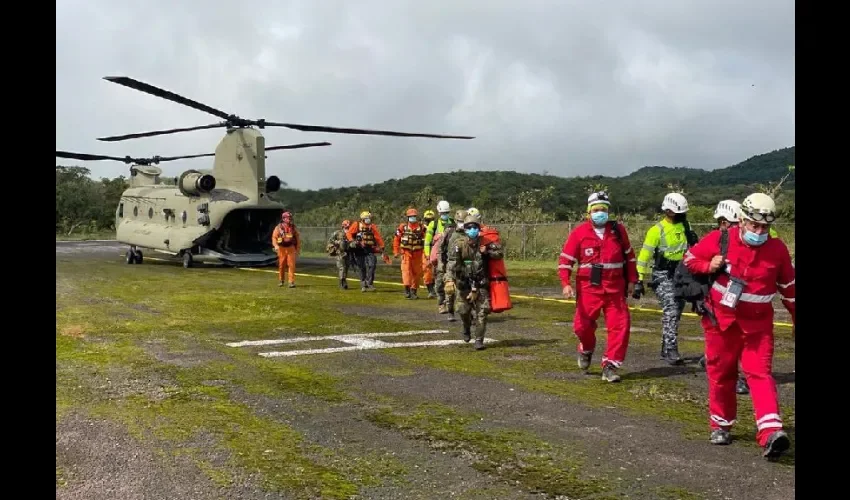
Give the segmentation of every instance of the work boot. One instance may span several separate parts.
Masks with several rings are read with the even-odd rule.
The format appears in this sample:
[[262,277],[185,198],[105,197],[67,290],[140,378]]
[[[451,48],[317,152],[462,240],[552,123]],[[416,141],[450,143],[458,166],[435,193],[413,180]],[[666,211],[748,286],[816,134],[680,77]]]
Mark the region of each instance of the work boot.
[[477,350],[481,350],[485,349],[485,345],[483,339],[477,338],[474,344],[474,348]]
[[443,303],[445,304],[440,304],[438,308],[438,313],[441,314],[447,314],[448,312],[448,308],[447,304]]
[[771,459],[777,458],[786,452],[790,447],[790,439],[784,431],[778,430],[770,435],[764,447],[763,457]]
[[666,359],[669,365],[681,365],[683,362],[676,346],[673,347],[666,350]]
[[406,286],[404,288],[404,295],[406,299],[410,299],[411,297],[411,291],[410,287]]
[[283,287],[284,283],[282,280],[280,280],[278,285],[279,287]]
[[726,445],[730,444],[732,440],[730,432],[728,430],[720,429],[714,429],[710,435],[710,443],[717,445]]
[[290,282],[288,286],[290,288],[295,288],[296,286],[294,282]]
[[602,371],[602,380],[609,382],[618,382],[622,379],[616,372],[616,368],[610,363],[606,363]]
[[427,298],[429,299],[436,298],[437,296],[435,289],[435,285],[436,284],[432,283],[426,285],[428,291],[428,295]]
[[413,299],[418,299],[418,289],[411,288],[411,294],[410,298]]
[[589,369],[592,360],[593,352],[587,353],[578,353],[578,365],[581,370],[586,371]]
[[455,322],[457,319],[455,314],[454,311],[449,311],[447,320],[450,322]]
[[374,285],[373,284],[369,284],[367,287],[369,291],[376,291],[376,289]]
[[704,355],[700,358],[699,363],[699,364],[702,369],[706,369],[706,356]]
[[471,339],[471,329],[466,327],[464,327],[463,334],[463,340],[468,343]]
[[365,284],[361,284],[361,292],[366,292],[367,290],[367,286]]
[[736,386],[736,393],[742,395],[750,394],[749,388],[747,382],[745,378],[739,377]]
[[339,287],[342,289],[348,289],[347,282],[345,279],[340,279],[339,283]]

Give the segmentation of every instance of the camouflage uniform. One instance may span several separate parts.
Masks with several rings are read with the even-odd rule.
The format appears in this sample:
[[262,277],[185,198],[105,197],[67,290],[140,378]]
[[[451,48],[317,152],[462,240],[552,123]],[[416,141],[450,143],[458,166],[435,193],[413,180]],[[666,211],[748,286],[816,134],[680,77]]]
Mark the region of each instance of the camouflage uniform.
[[339,286],[344,289],[348,289],[347,282],[347,277],[349,268],[351,264],[351,257],[348,251],[348,243],[345,236],[345,232],[341,229],[335,231],[329,240],[326,249],[329,255],[335,257],[337,270],[338,270]]
[[444,289],[445,285],[444,280],[445,280],[446,264],[449,249],[455,244],[456,237],[464,235],[462,231],[458,231],[456,226],[446,228],[437,251],[440,252],[437,263],[437,271],[436,275],[437,281],[437,288],[443,297],[443,303],[449,316],[449,321],[454,321],[455,307],[456,299],[454,294],[450,295],[446,295]]
[[[463,335],[465,341],[469,341],[471,337],[472,321],[474,312],[476,321],[475,327],[476,349],[483,349],[487,318],[490,312],[489,287],[485,259],[500,259],[504,256],[501,245],[495,243],[488,245],[484,255],[480,252],[478,239],[472,240],[464,233],[460,231],[455,231],[449,244],[444,276],[445,281],[454,281],[456,289],[454,296],[457,309],[463,324]],[[471,300],[468,297],[475,287],[478,296]]]
[[652,270],[652,282],[657,284],[655,292],[662,309],[662,354],[678,348],[678,332],[680,320],[685,306],[685,301],[675,299],[673,282],[667,270]]

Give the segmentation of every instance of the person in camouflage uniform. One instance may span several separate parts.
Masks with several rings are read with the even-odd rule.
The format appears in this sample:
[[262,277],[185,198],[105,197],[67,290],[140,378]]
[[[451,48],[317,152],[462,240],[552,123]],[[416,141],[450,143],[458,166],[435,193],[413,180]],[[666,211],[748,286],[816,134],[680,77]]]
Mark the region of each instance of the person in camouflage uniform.
[[329,240],[326,249],[329,255],[335,257],[337,270],[338,270],[339,286],[342,289],[348,289],[347,280],[348,271],[352,260],[348,248],[348,242],[345,234],[350,226],[350,220],[344,220],[341,225],[341,229],[335,231]]
[[475,350],[485,349],[484,341],[487,319],[490,312],[489,282],[487,270],[487,259],[503,259],[503,250],[499,243],[491,243],[485,246],[480,244],[479,235],[481,224],[481,214],[466,215],[463,221],[464,232],[455,232],[450,242],[445,268],[444,284],[446,295],[454,295],[457,308],[463,324],[463,338],[467,343],[471,339],[472,317],[474,311],[476,320],[475,329]]
[[[438,276],[442,280],[445,275],[445,271],[449,247],[454,244],[454,239],[459,236],[463,235],[463,222],[467,215],[467,211],[462,209],[456,211],[455,218],[456,224],[446,228],[440,237],[438,247],[433,250],[438,252],[437,265],[437,270]],[[456,322],[455,309],[456,302],[454,294],[445,294],[445,304],[449,322]]]

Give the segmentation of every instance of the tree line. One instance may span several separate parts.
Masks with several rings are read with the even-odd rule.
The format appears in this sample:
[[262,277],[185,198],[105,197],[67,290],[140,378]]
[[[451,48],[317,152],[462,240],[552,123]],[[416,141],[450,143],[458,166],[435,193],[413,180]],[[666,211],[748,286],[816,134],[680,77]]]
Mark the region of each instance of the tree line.
[[[672,191],[683,192],[692,207],[688,218],[694,222],[710,222],[716,202],[729,198],[738,200],[755,191],[767,192],[776,198],[782,222],[794,222],[794,146],[752,157],[736,165],[712,171],[654,166],[644,167],[624,177],[557,177],[546,174],[528,174],[509,171],[489,172],[462,171],[411,176],[363,186],[302,191],[285,187],[270,197],[295,213],[301,226],[336,226],[344,218],[356,218],[361,211],[369,210],[377,221],[388,223],[399,222],[406,207],[414,207],[422,211],[434,208],[439,200],[446,199],[454,208],[477,206],[491,223],[537,223],[580,220],[583,216],[588,193],[599,189],[608,191],[612,198],[612,212],[627,222],[657,219],[664,194]],[[114,230],[115,211],[122,192],[130,185],[124,176],[94,180],[86,167],[56,165],[56,234],[91,233]],[[174,183],[169,177],[164,183]]]

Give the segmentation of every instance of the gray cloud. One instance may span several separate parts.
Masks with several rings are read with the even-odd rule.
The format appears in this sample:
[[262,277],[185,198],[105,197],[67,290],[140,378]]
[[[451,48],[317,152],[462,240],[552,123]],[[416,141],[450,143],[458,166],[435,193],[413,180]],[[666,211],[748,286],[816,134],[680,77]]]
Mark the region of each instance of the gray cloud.
[[[125,0],[58,0],[57,5],[57,149],[117,155],[174,155],[213,152],[221,136],[221,129],[110,143],[97,142],[95,137],[217,122],[216,117],[101,80],[104,75],[130,76],[243,117],[319,125],[476,135],[472,141],[353,136],[266,129],[267,145],[328,140],[333,147],[269,153],[268,169],[298,189],[360,184],[434,171],[501,169],[564,175],[624,174],[645,164],[718,168],[795,142],[794,3],[789,0],[712,1],[614,0],[603,2],[554,0],[496,1],[330,0],[259,1],[242,4],[203,0],[129,2]],[[115,176],[127,172],[122,164],[87,162],[95,176]],[[212,165],[204,159],[162,165],[167,174]]]

